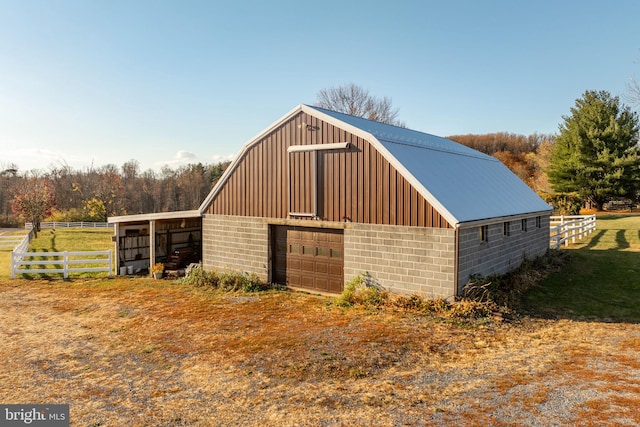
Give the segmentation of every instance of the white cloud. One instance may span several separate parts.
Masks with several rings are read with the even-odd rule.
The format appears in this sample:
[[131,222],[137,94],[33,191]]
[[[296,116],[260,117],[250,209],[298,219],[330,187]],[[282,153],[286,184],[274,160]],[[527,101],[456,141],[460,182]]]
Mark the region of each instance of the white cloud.
[[227,161],[231,161],[235,158],[235,154],[230,154],[224,155],[216,154],[211,157],[211,158],[213,161],[217,163]]
[[87,159],[77,155],[72,155],[62,152],[40,148],[25,148],[23,149],[8,150],[4,152],[3,156],[7,161],[17,165],[20,171],[41,170],[48,170],[51,166],[56,167],[61,165],[75,167],[83,167],[91,164],[91,159]]
[[[195,153],[183,150],[179,150],[172,159],[163,161],[159,161],[154,164],[159,167],[167,166],[171,168],[177,168],[188,164],[192,164],[197,163],[201,161],[199,157]],[[215,163],[234,160],[235,154],[230,154],[224,155],[217,154],[212,156],[210,162]]]
[[171,160],[161,161],[155,163],[156,166],[168,166],[172,168],[176,168],[182,166],[192,163],[198,163],[198,156],[194,153],[183,150],[179,150]]
[[176,160],[184,160],[188,161],[197,159],[197,155],[191,152],[180,150],[182,151],[178,151],[175,157]]

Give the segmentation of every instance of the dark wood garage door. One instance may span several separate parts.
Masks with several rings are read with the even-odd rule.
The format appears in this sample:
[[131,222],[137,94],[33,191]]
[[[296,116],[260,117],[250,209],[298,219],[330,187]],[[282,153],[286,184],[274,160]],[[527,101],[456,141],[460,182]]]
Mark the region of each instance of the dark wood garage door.
[[321,229],[298,227],[274,226],[273,230],[274,254],[274,282],[290,286],[331,293],[340,293],[343,289],[343,269],[344,265],[343,254],[344,250],[342,230]]

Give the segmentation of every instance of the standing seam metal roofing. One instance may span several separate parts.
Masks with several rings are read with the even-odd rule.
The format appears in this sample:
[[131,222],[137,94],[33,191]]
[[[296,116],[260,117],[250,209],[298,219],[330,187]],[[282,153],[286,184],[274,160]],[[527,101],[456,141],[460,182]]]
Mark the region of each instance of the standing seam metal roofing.
[[405,176],[437,209],[438,205],[444,208],[443,214],[455,226],[465,222],[518,215],[551,211],[551,207],[496,158],[477,151],[448,139],[405,128],[398,127],[315,107],[306,107],[312,109],[371,134],[376,140],[394,159],[387,159],[395,166],[405,170],[410,176]]

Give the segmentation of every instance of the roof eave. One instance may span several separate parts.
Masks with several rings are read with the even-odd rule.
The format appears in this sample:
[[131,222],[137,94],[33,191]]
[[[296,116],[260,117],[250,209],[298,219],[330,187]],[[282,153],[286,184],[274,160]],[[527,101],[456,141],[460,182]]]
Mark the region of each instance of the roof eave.
[[202,216],[199,210],[190,210],[188,211],[184,211],[166,212],[141,214],[120,216],[108,217],[107,222],[110,223],[135,222],[158,220],[180,219],[185,218],[196,218]]
[[485,218],[469,220],[462,221],[456,224],[454,228],[459,229],[479,226],[487,224],[516,220],[522,218],[536,216],[546,214],[550,214],[554,211],[551,207],[548,209],[529,212],[524,212],[516,214],[506,215],[501,216],[497,217]]

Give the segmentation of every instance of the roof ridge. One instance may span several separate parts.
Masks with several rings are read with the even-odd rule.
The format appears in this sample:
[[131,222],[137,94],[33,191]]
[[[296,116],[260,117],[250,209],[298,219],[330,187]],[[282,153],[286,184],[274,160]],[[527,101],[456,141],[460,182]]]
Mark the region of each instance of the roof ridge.
[[379,140],[394,144],[410,146],[435,151],[447,153],[455,155],[477,158],[481,160],[492,161],[499,161],[499,159],[476,150],[475,149],[476,153],[467,150],[463,151],[453,150],[447,147],[430,146],[421,141],[416,140],[414,141],[402,141],[391,139],[387,139],[376,134],[376,136]]
[[[414,129],[376,121],[362,117],[349,114],[320,107],[311,106],[311,108],[322,111],[343,122],[348,118],[352,118],[356,121],[362,121],[367,123],[355,123],[352,121],[348,123],[374,136],[379,140],[389,143],[393,143],[400,144],[439,151],[457,155],[467,156],[487,160],[498,160],[490,155],[486,154],[460,143],[444,137]],[[392,128],[395,132],[389,132]],[[336,117],[338,115],[345,117]],[[407,134],[413,135],[402,135]]]

